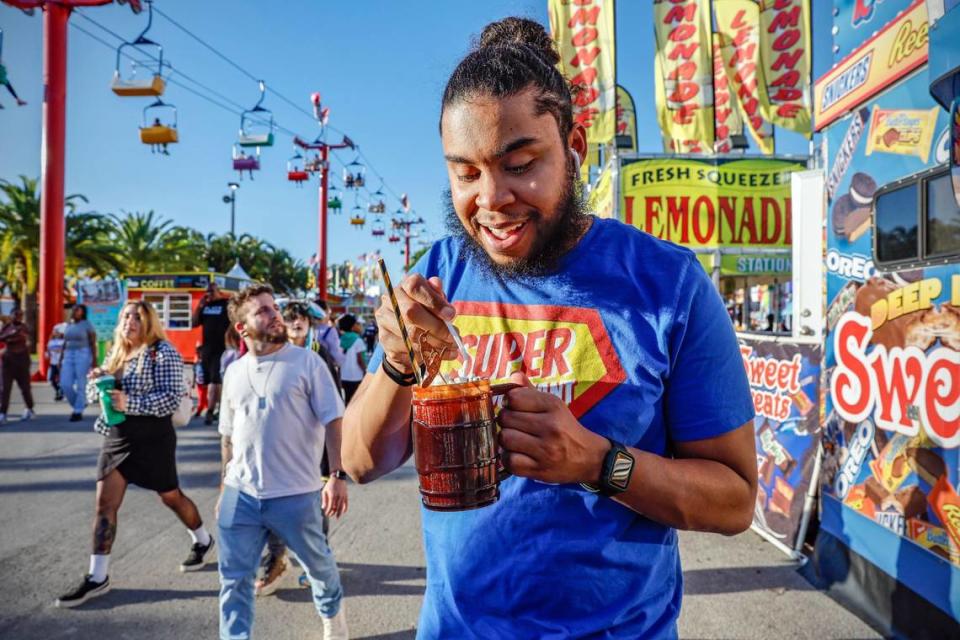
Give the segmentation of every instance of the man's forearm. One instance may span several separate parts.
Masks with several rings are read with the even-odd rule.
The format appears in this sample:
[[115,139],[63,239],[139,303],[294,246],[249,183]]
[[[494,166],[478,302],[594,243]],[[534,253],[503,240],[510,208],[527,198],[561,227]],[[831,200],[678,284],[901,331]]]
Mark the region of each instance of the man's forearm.
[[342,419],[337,419],[327,424],[325,430],[325,449],[329,466],[331,471],[343,469],[341,457],[342,439]]
[[751,523],[756,493],[756,484],[748,481],[727,465],[716,461],[704,459],[679,459],[667,458],[645,451],[629,448],[635,459],[635,467],[627,490],[615,497],[617,501],[648,518],[677,529],[703,531],[733,535],[747,529]]
[[228,464],[232,458],[232,442],[230,436],[222,436],[221,441],[221,459],[220,482],[220,489],[223,489],[226,470]]
[[343,422],[342,462],[347,473],[359,483],[369,482],[399,467],[412,454],[412,441],[410,431],[410,411],[412,392],[409,387],[399,387],[379,368],[375,374],[367,374],[346,411]]

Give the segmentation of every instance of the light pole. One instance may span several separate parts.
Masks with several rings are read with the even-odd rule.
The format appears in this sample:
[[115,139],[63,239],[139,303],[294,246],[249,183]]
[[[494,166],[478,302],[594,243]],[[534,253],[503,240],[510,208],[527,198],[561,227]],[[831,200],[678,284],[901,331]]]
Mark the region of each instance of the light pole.
[[239,184],[235,182],[229,182],[227,186],[231,189],[231,194],[223,196],[223,202],[231,204],[230,227],[230,232],[231,236],[235,236],[235,207],[236,191],[239,187]]

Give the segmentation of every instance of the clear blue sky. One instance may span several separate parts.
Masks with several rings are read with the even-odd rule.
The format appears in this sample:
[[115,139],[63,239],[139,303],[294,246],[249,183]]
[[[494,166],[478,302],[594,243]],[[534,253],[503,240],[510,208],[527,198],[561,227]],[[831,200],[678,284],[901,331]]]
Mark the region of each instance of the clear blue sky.
[[[443,235],[440,193],[447,181],[437,129],[439,98],[449,74],[486,22],[516,14],[547,22],[547,0],[352,1],[348,2],[221,0],[158,0],[156,6],[272,87],[309,110],[308,94],[319,90],[331,112],[330,124],[349,134],[396,193],[407,192],[416,211],[426,219],[428,237]],[[240,118],[172,85],[162,99],[178,106],[181,143],[173,147],[169,157],[154,155],[139,141],[137,129],[146,98],[118,98],[109,89],[115,53],[71,27],[69,34],[68,130],[66,192],[87,195],[91,209],[103,212],[149,210],[205,233],[229,229],[229,206],[221,203],[228,182],[236,179],[230,157]],[[4,32],[3,59],[14,87],[30,105],[17,109],[4,89],[0,95],[0,177],[39,176],[42,96],[41,15],[31,17],[0,3],[0,27]],[[275,146],[264,151],[261,170],[252,182],[244,180],[237,196],[237,231],[255,234],[305,260],[315,251],[317,194],[313,183],[301,189],[286,181],[286,162],[293,152],[289,136],[279,132]],[[617,4],[617,58],[619,82],[635,96],[641,152],[661,149],[652,96],[652,1],[621,0]],[[176,68],[244,106],[256,102],[256,84],[198,44],[159,15],[149,36],[164,45],[164,55]],[[349,226],[347,214],[353,203],[348,197],[343,216],[331,217],[329,259],[338,262],[381,247],[392,271],[398,274],[403,261],[398,247]],[[132,39],[145,24],[146,13],[134,16],[128,7],[115,4],[81,11],[113,31]],[[815,78],[825,71],[830,57],[829,2],[814,0]],[[265,102],[281,125],[312,139],[317,125],[269,93]],[[778,152],[806,154],[808,143],[797,135],[777,130]],[[70,21],[113,43],[114,38],[76,15]],[[353,154],[340,155],[348,163]]]

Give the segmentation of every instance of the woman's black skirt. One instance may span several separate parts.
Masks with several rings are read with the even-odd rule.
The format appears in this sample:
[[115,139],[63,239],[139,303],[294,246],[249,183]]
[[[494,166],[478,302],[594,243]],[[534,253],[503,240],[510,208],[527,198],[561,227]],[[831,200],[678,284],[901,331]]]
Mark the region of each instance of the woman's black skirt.
[[125,422],[111,427],[109,435],[104,439],[98,462],[97,479],[102,480],[116,468],[127,482],[160,493],[177,489],[179,485],[176,468],[176,435],[170,416],[163,417],[127,415]]

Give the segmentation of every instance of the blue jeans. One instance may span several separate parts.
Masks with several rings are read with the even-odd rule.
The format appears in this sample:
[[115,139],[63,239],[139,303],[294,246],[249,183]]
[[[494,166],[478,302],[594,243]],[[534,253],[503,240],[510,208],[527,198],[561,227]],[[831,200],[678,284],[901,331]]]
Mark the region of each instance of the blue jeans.
[[219,535],[220,611],[220,640],[246,640],[251,638],[254,614],[254,581],[260,558],[269,532],[274,532],[285,542],[303,566],[310,582],[315,606],[320,615],[327,618],[335,616],[339,610],[342,597],[341,583],[335,560],[324,536],[320,492],[262,500],[241,492],[235,488],[227,486],[223,492],[218,523]]
[[60,384],[68,402],[75,413],[82,413],[86,405],[86,399],[85,390],[87,381],[86,377],[92,365],[93,356],[90,348],[65,350],[60,373]]

